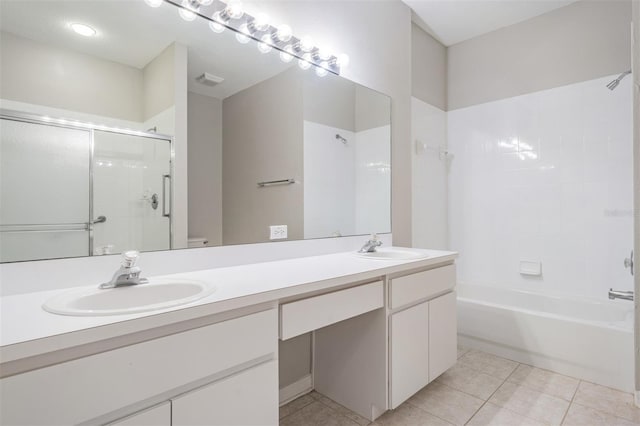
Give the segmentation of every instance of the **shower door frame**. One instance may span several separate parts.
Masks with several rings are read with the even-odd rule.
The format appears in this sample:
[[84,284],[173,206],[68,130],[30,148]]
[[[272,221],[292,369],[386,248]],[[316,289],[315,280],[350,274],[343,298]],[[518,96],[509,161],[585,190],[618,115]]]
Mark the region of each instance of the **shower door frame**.
[[[88,249],[89,257],[94,256],[94,233],[93,229],[94,213],[94,165],[95,131],[100,131],[126,135],[167,141],[170,145],[170,163],[169,167],[170,181],[169,202],[170,208],[168,217],[169,221],[169,250],[173,249],[173,221],[174,203],[175,149],[173,136],[150,132],[132,130],[103,125],[97,125],[76,120],[58,118],[54,118],[44,115],[0,108],[0,119],[4,119],[28,123],[52,126],[76,130],[89,131],[89,221],[86,223],[88,235]],[[163,185],[167,184],[163,180]],[[163,204],[167,201],[163,199]]]

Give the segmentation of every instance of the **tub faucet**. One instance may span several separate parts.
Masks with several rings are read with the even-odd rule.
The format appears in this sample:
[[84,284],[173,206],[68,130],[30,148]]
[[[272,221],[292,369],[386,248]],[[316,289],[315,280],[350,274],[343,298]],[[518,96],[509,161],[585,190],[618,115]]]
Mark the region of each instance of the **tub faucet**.
[[136,265],[139,255],[139,251],[127,251],[122,254],[122,262],[120,267],[114,274],[111,281],[100,284],[99,289],[109,289],[118,287],[135,285],[147,283],[148,279],[144,278],[140,278],[141,268]]
[[376,248],[382,245],[382,243],[378,238],[376,234],[372,234],[371,239],[367,241],[364,245],[358,252],[361,253],[372,253],[376,251]]
[[632,301],[634,300],[634,292],[632,291],[616,291],[612,289],[610,289],[608,293],[609,300],[620,299]]

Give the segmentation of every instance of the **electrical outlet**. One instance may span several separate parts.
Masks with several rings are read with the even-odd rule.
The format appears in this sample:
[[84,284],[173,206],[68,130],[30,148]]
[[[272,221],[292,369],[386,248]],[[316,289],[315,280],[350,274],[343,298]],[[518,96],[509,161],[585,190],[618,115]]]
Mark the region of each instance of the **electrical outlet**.
[[270,238],[271,240],[280,239],[286,239],[288,234],[287,225],[274,225],[270,226]]

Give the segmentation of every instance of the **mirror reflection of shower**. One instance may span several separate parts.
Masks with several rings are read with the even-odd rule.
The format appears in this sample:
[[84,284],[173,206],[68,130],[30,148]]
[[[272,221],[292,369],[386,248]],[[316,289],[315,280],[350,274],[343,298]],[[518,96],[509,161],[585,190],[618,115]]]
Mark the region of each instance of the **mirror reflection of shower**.
[[632,73],[632,70],[628,70],[619,75],[616,79],[607,84],[607,88],[610,90],[614,90],[620,83],[623,78]]
[[97,126],[87,123],[52,118],[23,112],[0,110],[0,204],[4,207],[0,213],[0,262],[113,254],[131,248],[146,251],[171,249],[171,137],[153,133]]

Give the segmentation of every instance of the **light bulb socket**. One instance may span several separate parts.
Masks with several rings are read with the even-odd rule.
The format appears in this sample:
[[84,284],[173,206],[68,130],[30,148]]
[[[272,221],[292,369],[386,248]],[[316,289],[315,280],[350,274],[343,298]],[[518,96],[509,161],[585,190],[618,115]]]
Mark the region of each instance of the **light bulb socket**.
[[280,43],[285,43],[289,42],[292,38],[292,29],[288,25],[282,24],[272,30],[271,37],[275,42]]
[[241,3],[234,1],[230,1],[227,5],[224,10],[225,15],[228,16],[228,19],[240,19],[244,16],[244,12]]

